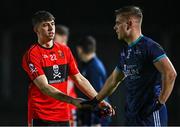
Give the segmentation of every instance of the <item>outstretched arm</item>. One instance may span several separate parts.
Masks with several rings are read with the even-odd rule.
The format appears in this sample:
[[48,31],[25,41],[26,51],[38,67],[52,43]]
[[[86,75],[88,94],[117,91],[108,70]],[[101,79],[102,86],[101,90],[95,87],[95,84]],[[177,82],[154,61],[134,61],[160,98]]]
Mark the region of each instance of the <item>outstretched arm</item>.
[[105,84],[99,93],[96,97],[96,99],[100,101],[104,99],[106,97],[112,94],[116,89],[120,83],[125,77],[124,73],[116,68],[108,78],[105,83]]
[[166,57],[159,60],[159,61],[154,63],[154,65],[161,74],[162,80],[162,88],[159,98],[160,103],[163,104],[166,102],[170,95],[173,89],[175,80],[176,78],[177,73],[176,72],[171,62],[168,58],[169,57]]
[[56,88],[48,84],[48,83],[47,79],[45,75],[41,75],[39,76],[33,81],[35,84],[41,91],[43,93],[46,95],[48,95],[54,98],[65,102],[70,103],[78,107],[82,106],[80,104],[80,99],[78,102],[78,99],[73,98],[65,94]]
[[79,73],[70,77],[76,82],[76,86],[86,95],[92,100],[88,101],[90,100],[86,101],[85,100],[82,104],[81,102],[82,106],[87,107],[85,106],[90,107],[94,107],[98,105],[98,103],[100,103],[99,106],[100,109],[104,107],[106,107],[108,109],[107,112],[105,110],[104,114],[105,116],[109,115],[110,116],[115,114],[115,111],[114,110],[108,102],[104,101],[102,101],[103,99],[103,97],[100,101],[95,98],[97,94],[97,93],[93,87],[91,85],[88,80]]
[[83,76],[79,73],[70,77],[76,82],[76,85],[80,90],[82,92],[91,99],[93,99],[97,94],[96,90],[92,87],[89,81]]

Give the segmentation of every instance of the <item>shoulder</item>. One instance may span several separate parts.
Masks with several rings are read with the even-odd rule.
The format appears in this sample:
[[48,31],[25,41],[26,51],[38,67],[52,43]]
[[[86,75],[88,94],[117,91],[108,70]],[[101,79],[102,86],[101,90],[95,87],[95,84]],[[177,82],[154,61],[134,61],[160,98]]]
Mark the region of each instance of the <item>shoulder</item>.
[[92,63],[93,68],[96,68],[96,70],[102,71],[106,70],[105,69],[104,65],[100,59],[96,56],[93,60]]
[[36,44],[34,44],[30,46],[23,55],[22,60],[24,61],[22,62],[29,61],[31,60],[31,56],[35,56],[36,58],[37,54],[38,48],[37,50],[38,45]]
[[97,57],[95,57],[95,62],[100,66],[104,66],[101,60]]
[[28,50],[27,49],[24,55],[23,56],[23,60],[31,60],[33,58],[40,58],[41,56],[40,48],[39,48],[38,44],[33,44],[33,46],[32,44]]
[[29,54],[38,52],[39,51],[38,44],[34,44],[30,46],[30,48],[25,52]]
[[161,50],[162,46],[161,45],[152,39],[148,37],[144,36],[143,35],[141,46],[144,48],[142,49],[149,50],[153,50],[154,48],[157,49],[155,48],[160,48]]
[[158,45],[160,46],[161,45],[157,43],[157,42],[150,38],[145,36],[143,36],[142,42],[143,40],[144,44],[151,47],[151,46],[155,45],[159,46]]
[[24,55],[27,55],[30,54],[28,55],[33,54],[37,52],[38,52],[38,45],[36,44],[34,44],[30,46],[26,51]]

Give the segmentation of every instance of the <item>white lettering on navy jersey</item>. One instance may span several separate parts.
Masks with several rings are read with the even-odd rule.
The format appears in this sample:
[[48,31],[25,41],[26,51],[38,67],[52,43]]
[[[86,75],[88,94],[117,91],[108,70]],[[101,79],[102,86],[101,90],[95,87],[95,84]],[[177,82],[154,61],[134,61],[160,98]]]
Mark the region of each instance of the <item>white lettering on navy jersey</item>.
[[130,65],[126,65],[125,63],[124,68],[125,69],[123,69],[126,76],[130,76],[130,79],[136,79],[140,78],[140,77],[139,73],[140,75],[139,70],[136,64]]
[[128,53],[126,58],[129,59],[130,58],[130,54],[132,50],[133,49],[128,49]]

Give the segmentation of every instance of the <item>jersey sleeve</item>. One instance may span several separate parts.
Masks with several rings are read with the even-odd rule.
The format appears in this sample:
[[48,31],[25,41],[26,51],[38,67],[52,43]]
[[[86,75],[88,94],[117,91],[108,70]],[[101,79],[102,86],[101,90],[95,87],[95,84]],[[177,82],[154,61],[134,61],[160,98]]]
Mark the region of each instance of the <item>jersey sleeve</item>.
[[68,56],[68,63],[69,71],[69,75],[74,75],[80,72],[78,71],[80,70],[78,70],[76,62],[72,53],[70,49],[68,47],[68,52],[67,50]]
[[166,55],[166,54],[164,50],[159,44],[155,43],[152,44],[152,45],[148,47],[148,55],[151,61],[154,63],[167,56]]
[[34,52],[28,52],[23,56],[22,65],[23,69],[25,70],[31,80],[33,80],[39,76],[44,74],[44,72],[42,68],[42,66],[40,62],[41,61],[39,56]]

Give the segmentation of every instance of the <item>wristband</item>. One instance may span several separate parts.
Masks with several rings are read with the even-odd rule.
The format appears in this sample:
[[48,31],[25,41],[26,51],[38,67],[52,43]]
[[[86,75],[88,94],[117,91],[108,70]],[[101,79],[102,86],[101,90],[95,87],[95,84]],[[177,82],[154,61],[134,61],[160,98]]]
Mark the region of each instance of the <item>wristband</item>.
[[98,101],[96,97],[94,97],[91,101],[91,103],[96,105],[97,104],[100,102],[99,99]]

